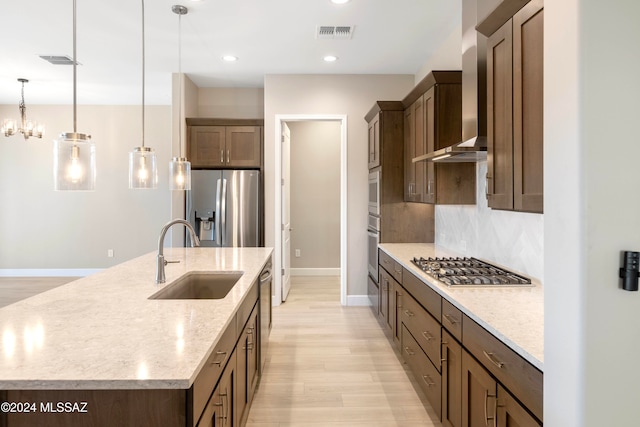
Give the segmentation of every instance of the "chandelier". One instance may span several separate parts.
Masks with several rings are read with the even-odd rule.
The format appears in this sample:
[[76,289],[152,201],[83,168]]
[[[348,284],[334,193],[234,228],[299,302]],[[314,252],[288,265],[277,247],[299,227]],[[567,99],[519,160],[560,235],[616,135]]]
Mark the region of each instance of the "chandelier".
[[11,136],[17,133],[22,133],[26,141],[30,137],[42,138],[44,131],[44,127],[38,123],[27,120],[26,115],[26,105],[24,99],[24,84],[29,82],[29,80],[22,78],[18,78],[17,80],[22,83],[21,100],[19,105],[20,115],[20,121],[19,128],[17,121],[13,119],[4,119],[1,131],[5,136]]

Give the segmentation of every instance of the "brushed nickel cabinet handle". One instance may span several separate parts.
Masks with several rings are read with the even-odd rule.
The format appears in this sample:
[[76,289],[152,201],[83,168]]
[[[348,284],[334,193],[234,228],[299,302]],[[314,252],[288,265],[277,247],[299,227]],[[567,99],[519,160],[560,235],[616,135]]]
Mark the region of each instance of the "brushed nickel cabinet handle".
[[227,163],[231,162],[230,161],[230,149],[227,149]]
[[221,164],[224,163],[224,151],[222,148],[220,151],[220,162]]
[[405,315],[409,317],[413,317],[414,316],[414,312],[413,314],[412,312],[408,310],[404,310]]
[[489,181],[491,178],[488,173],[487,173],[485,177],[485,196],[488,201],[489,198],[489,194],[490,196],[489,189]]
[[224,355],[224,356],[221,360],[215,361],[215,360],[210,363],[215,365],[222,366],[223,362],[226,360],[227,356],[227,352],[218,351],[217,350],[216,355]]
[[449,314],[443,314],[443,316],[450,324],[454,325],[457,323],[459,323],[457,319]]
[[484,407],[485,425],[488,427],[489,425],[488,421],[490,420],[494,420],[494,426],[496,425],[495,420],[495,412],[493,417],[489,417],[488,414],[488,398],[491,397],[497,397],[494,395],[490,395],[488,391],[489,390],[485,390],[485,402]]
[[423,381],[427,384],[428,387],[435,385],[435,382],[433,382],[431,377],[428,375],[423,375],[422,377]]
[[484,349],[483,352],[483,353],[487,359],[489,359],[496,367],[501,368],[505,365],[505,363],[500,361],[495,357],[494,353],[488,352],[487,353]]
[[428,341],[430,341],[434,339],[434,336],[432,335],[427,331],[423,331],[422,334],[424,338]]
[[408,355],[413,356],[415,354],[411,349],[410,347],[406,346],[405,345],[404,350]]

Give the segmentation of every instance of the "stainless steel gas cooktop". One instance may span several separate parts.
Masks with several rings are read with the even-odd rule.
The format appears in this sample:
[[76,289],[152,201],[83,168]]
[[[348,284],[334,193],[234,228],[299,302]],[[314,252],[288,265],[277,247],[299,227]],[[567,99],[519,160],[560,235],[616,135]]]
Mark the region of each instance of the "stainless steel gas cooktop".
[[433,258],[413,257],[412,262],[427,274],[449,286],[532,286],[531,280],[525,277],[493,265],[475,258],[456,258],[452,257],[444,258]]

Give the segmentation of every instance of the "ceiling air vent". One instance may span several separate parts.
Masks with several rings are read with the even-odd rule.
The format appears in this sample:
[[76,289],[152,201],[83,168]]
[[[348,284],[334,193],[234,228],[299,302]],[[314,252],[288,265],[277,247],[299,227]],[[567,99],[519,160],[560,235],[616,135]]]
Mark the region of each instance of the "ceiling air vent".
[[[71,57],[62,55],[40,55],[39,57],[55,65],[73,65],[73,60]],[[76,62],[77,65],[82,65],[78,62]]]
[[351,39],[354,31],[354,26],[316,26],[316,39],[341,39],[346,40]]

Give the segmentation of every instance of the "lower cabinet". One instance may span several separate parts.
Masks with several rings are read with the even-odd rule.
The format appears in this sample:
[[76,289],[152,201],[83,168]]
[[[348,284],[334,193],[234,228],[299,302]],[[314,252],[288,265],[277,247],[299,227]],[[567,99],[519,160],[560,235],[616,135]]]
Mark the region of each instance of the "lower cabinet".
[[471,356],[464,350],[462,356],[462,427],[479,427],[496,426],[497,388],[497,383],[485,369]]
[[443,427],[462,427],[462,415],[461,411],[462,405],[462,346],[447,331],[443,329],[442,334],[442,405],[441,416]]
[[500,385],[498,385],[498,390],[497,394],[498,398],[497,413],[497,427],[538,427],[542,425],[523,408],[513,396]]
[[[542,373],[526,360],[519,355],[408,270],[403,270],[397,281],[381,261],[379,271],[380,300],[378,316],[386,332],[390,329],[393,342],[424,393],[427,400],[445,427],[529,427],[542,426]],[[381,259],[389,256],[381,251]]]
[[234,351],[221,376],[218,384],[215,388],[197,425],[199,427],[230,427],[238,425],[236,418],[236,400],[237,396],[236,387],[237,368],[236,361],[236,352]]
[[404,325],[402,325],[401,340],[402,356],[409,367],[416,377],[418,383],[425,394],[427,399],[440,419],[441,397],[441,376],[437,369],[433,365],[413,336]]
[[488,371],[467,352],[463,350],[462,359],[462,427],[484,427],[488,426],[499,427],[539,427],[543,425],[525,409],[507,390],[490,375]]
[[241,335],[236,348],[237,376],[237,391],[236,395],[237,405],[237,414],[241,425],[245,423],[257,384],[259,376],[259,372],[258,368],[260,363],[256,338],[257,334],[256,331],[258,320],[258,310],[256,305]]

